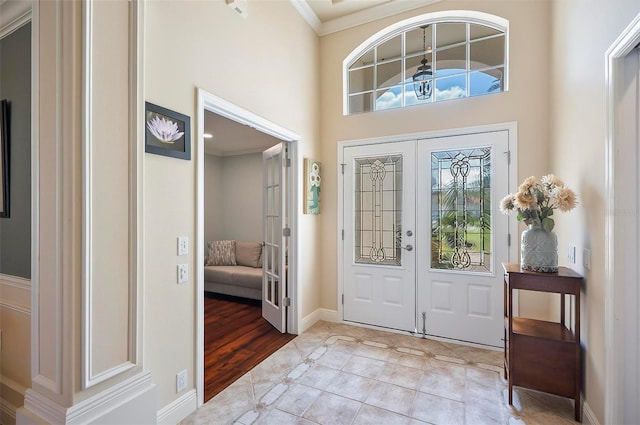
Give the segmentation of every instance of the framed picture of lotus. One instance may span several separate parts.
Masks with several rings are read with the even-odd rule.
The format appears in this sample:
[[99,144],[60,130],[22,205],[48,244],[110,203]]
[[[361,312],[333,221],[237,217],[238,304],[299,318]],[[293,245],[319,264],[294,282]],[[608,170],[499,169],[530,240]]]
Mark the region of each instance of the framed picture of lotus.
[[149,102],[145,102],[145,152],[168,156],[187,160],[191,159],[190,117]]

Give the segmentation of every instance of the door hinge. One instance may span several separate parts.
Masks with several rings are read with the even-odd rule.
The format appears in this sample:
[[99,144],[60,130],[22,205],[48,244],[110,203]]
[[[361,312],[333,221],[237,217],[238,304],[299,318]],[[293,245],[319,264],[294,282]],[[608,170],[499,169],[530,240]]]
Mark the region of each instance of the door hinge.
[[288,297],[284,297],[283,300],[283,306],[286,307],[290,307],[291,305],[291,299]]
[[507,243],[508,241],[508,246],[511,246],[511,235],[509,232],[507,240],[508,239]]
[[283,236],[286,237],[290,237],[291,235],[291,229],[289,227],[285,227],[284,229],[283,227]]
[[507,155],[507,162],[510,166],[511,160],[511,151],[509,150],[504,153]]
[[283,166],[286,167],[291,167],[291,159],[289,158],[283,158]]
[[341,231],[341,237],[344,242],[344,237],[345,233],[343,228]]
[[341,166],[341,174],[343,174],[343,176],[345,172],[345,168],[347,164],[345,163],[340,164]]
[[344,304],[344,294],[342,294],[341,298],[341,302],[343,306]]

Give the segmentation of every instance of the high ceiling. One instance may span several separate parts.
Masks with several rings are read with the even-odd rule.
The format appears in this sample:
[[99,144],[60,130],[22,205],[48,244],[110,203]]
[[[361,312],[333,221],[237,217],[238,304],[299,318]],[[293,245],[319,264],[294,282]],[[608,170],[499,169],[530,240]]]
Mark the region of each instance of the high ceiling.
[[442,0],[290,0],[294,6],[303,17],[314,29],[320,35],[324,35],[339,31],[379,19],[418,8],[435,3]]

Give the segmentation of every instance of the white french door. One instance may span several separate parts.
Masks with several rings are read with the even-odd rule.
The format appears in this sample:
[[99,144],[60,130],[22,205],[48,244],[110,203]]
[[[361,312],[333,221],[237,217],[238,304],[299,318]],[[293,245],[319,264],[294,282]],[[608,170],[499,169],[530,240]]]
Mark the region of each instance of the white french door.
[[286,143],[282,142],[263,152],[263,202],[264,220],[263,224],[264,238],[263,255],[262,316],[282,333],[286,332],[287,268],[286,262],[287,238],[285,230],[287,226],[286,207],[287,182],[286,163],[287,159],[286,150]]
[[431,139],[418,142],[418,225],[417,244],[420,249],[418,253],[418,330],[430,335],[494,346],[502,346],[503,326],[503,274],[500,263],[509,259],[508,232],[508,217],[497,210],[500,199],[508,193],[508,131],[500,131]]
[[343,214],[344,227],[343,264],[343,320],[494,346],[501,346],[502,326],[502,281],[501,262],[509,259],[508,234],[508,218],[498,212],[498,201],[508,193],[508,130],[429,139],[344,147]]
[[413,249],[415,228],[415,141],[344,148],[345,171],[344,176],[344,209],[345,213],[344,274],[344,320],[396,329],[411,331],[415,330],[415,253]]

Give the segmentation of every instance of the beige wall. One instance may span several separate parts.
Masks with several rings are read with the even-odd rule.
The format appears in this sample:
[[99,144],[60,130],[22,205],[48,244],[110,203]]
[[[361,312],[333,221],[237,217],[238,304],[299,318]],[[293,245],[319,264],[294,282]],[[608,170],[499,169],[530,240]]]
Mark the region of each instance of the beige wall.
[[[195,142],[196,88],[201,88],[301,135],[300,157],[318,155],[318,115],[317,100],[319,87],[318,37],[287,1],[253,1],[248,3],[248,18],[239,17],[223,0],[204,1],[151,1],[146,3],[145,62],[145,98],[149,101],[192,117],[192,146]],[[189,373],[189,388],[194,388],[195,354],[195,284],[193,280],[195,263],[194,248],[188,258],[192,277],[187,284],[176,285],[176,265],[185,258],[176,256],[176,236],[188,235],[193,242],[195,234],[195,148],[191,162],[149,154],[145,155],[145,366],[153,372],[153,380],[158,386],[158,409],[176,400],[175,377],[177,372],[186,368]],[[319,308],[319,290],[320,255],[310,256],[304,252],[318,252],[319,220],[304,215],[300,220],[300,243],[305,247],[301,256],[303,296],[300,302],[304,316]]]
[[259,241],[263,240],[263,230],[262,167],[262,153],[249,154],[220,157],[205,154],[205,242],[220,239],[243,240]]
[[223,158],[223,204],[224,212],[223,221],[224,227],[222,236],[226,239],[263,241],[263,232],[262,165],[262,153],[245,155],[231,156]]
[[223,159],[222,157],[207,154],[204,158],[204,232],[204,240],[205,258],[207,254],[206,245],[209,241],[224,239],[222,222],[223,224],[223,169],[222,165]]
[[[550,155],[552,170],[577,192],[580,203],[575,211],[557,217],[556,231],[559,238],[559,253],[565,253],[568,244],[577,246],[577,268],[586,278],[582,315],[582,335],[585,357],[584,393],[587,401],[600,422],[604,424],[605,376],[605,263],[605,166],[605,52],[640,11],[638,0],[590,1],[557,1],[553,2],[551,74]],[[590,270],[584,269],[582,259],[582,248],[591,248],[592,265]]]
[[[323,175],[323,202],[322,229],[323,275],[322,307],[337,309],[337,259],[335,254],[337,245],[337,198],[337,142],[356,139],[455,128],[514,121],[518,122],[518,179],[534,174],[539,175],[548,171],[548,122],[549,92],[541,89],[543,71],[549,59],[549,36],[550,6],[548,2],[532,1],[505,2],[487,1],[444,1],[431,6],[381,20],[323,37],[321,41],[321,73],[322,77],[321,116],[321,127]],[[500,16],[510,21],[510,91],[499,94],[384,111],[347,116],[342,116],[342,62],[349,53],[369,37],[391,24],[410,17],[435,11],[456,9],[480,11]],[[547,304],[521,297],[521,312],[525,313],[528,308],[535,316],[544,316],[548,311]]]

